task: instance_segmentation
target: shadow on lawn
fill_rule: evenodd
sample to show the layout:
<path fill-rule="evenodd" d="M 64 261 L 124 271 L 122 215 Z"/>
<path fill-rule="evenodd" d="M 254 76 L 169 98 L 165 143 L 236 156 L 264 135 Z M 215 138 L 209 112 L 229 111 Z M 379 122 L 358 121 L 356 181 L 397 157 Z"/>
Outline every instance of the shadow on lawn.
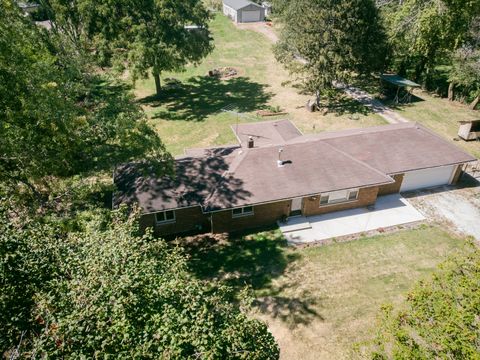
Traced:
<path fill-rule="evenodd" d="M 346 95 L 341 94 L 329 100 L 327 106 L 328 111 L 336 115 L 345 115 L 343 114 L 353 115 L 357 114 L 366 115 L 373 113 L 373 111 L 370 107 L 366 107 L 365 105 L 354 99 L 349 97 Z"/>
<path fill-rule="evenodd" d="M 287 250 L 287 244 L 279 230 L 275 231 L 268 231 L 242 236 L 232 236 L 221 234 L 206 234 L 181 240 L 180 244 L 190 256 L 190 268 L 196 276 L 202 279 L 217 279 L 223 283 L 232 287 L 238 292 L 246 286 L 251 286 L 254 292 L 267 295 L 256 298 L 254 305 L 263 313 L 287 322 L 291 325 L 306 324 L 315 318 L 322 317 L 311 307 L 317 303 L 309 294 L 305 293 L 298 297 L 288 297 L 283 294 L 283 290 L 299 285 L 294 283 L 280 287 L 272 285 L 272 280 L 284 274 L 286 269 L 289 264 L 299 259 L 300 255 Z"/>
<path fill-rule="evenodd" d="M 232 107 L 241 112 L 249 112 L 260 109 L 265 108 L 272 95 L 271 93 L 265 91 L 266 85 L 251 81 L 245 77 L 239 77 L 224 81 L 218 79 L 213 77 L 200 76 L 190 78 L 180 86 L 171 88 L 166 88 L 160 96 L 151 96 L 140 99 L 140 103 L 148 105 L 152 107 L 164 107 L 153 113 L 152 119 L 200 121 L 204 120 L 210 115 L 221 112 L 224 107 Z"/>

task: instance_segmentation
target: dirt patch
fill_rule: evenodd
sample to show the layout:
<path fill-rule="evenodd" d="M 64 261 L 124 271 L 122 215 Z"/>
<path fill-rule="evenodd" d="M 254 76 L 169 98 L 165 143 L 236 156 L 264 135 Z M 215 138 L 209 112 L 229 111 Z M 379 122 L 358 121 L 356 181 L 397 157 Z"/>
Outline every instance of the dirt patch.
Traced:
<path fill-rule="evenodd" d="M 260 33 L 267 37 L 272 43 L 276 43 L 279 39 L 278 35 L 276 33 L 270 23 L 258 22 L 256 23 L 241 23 L 235 24 L 239 29 L 243 29 L 250 30 Z"/>
<path fill-rule="evenodd" d="M 231 67 L 222 67 L 220 68 L 216 68 L 208 71 L 208 76 L 218 78 L 222 80 L 226 80 L 239 76 L 239 72 L 238 69 Z"/>

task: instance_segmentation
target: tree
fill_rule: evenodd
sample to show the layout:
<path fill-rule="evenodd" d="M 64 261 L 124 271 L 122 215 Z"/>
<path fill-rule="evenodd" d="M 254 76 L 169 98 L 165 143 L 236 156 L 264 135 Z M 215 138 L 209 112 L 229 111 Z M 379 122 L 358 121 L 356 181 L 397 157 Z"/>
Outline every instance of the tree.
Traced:
<path fill-rule="evenodd" d="M 172 248 L 163 240 L 154 238 L 150 233 L 139 235 L 136 214 L 126 217 L 125 208 L 113 213 L 111 222 L 104 230 L 95 225 L 82 232 L 61 233 L 55 225 L 48 224 L 40 225 L 33 220 L 19 227 L 0 217 L 0 299 L 2 340 L 0 351 L 10 355 L 16 350 L 21 357 L 84 358 L 107 357 L 122 358 L 277 359 L 280 351 L 266 325 L 247 316 L 248 302 L 243 302 L 240 307 L 232 302 L 232 290 L 215 283 L 197 280 L 188 272 L 186 259 L 180 248 Z M 14 303 L 17 296 L 23 301 Z"/>
<path fill-rule="evenodd" d="M 453 88 L 456 84 L 462 86 L 473 94 L 473 100 L 470 105 L 471 110 L 476 108 L 480 100 L 480 17 L 473 22 L 469 37 L 465 44 L 456 51 L 453 57 L 453 64 L 449 79 L 451 88 L 451 97 L 449 93 L 449 98 L 453 101 Z"/>
<path fill-rule="evenodd" d="M 67 177 L 112 169 L 118 163 L 146 158 L 157 163 L 159 171 L 168 167 L 170 158 L 160 139 L 146 122 L 145 115 L 126 85 L 111 79 L 106 75 L 96 75 L 90 65 L 89 58 L 77 49 L 71 47 L 71 42 L 67 41 L 63 33 L 48 33 L 35 26 L 29 19 L 22 16 L 15 1 L 1 0 L 2 9 L 0 16 L 0 111 L 2 118 L 0 125 L 0 184 L 8 187 L 7 192 L 19 191 L 19 184 L 40 196 L 40 189 L 46 190 L 53 179 Z"/>
<path fill-rule="evenodd" d="M 210 14 L 201 0 L 163 0 L 133 1 L 83 0 L 73 3 L 67 0 L 45 0 L 51 10 L 52 19 L 57 27 L 70 34 L 77 44 L 82 43 L 84 47 L 93 47 L 98 58 L 104 65 L 112 61 L 120 69 L 127 66 L 133 79 L 147 76 L 150 70 L 155 80 L 157 96 L 161 91 L 160 74 L 165 71 L 180 71 L 189 63 L 198 64 L 213 48 L 208 27 Z"/>
<path fill-rule="evenodd" d="M 408 295 L 405 303 L 400 307 L 384 306 L 383 313 L 375 340 L 371 345 L 369 358 L 377 359 L 478 359 L 480 339 L 480 322 L 478 316 L 480 308 L 480 250 L 472 243 L 469 253 L 452 257 L 443 264 L 431 279 L 418 283 Z"/>
<path fill-rule="evenodd" d="M 322 95 L 326 95 L 333 88 L 332 81 L 349 81 L 357 74 L 369 74 L 382 69 L 385 56 L 385 39 L 374 2 L 370 0 L 339 1 L 329 0 L 301 0 L 299 1 L 281 2 L 280 18 L 284 25 L 279 41 L 275 48 L 276 57 L 291 73 L 295 74 L 305 90 L 316 94 L 318 104 Z"/>
<path fill-rule="evenodd" d="M 453 52 L 462 46 L 466 38 L 473 19 L 480 14 L 480 8 L 478 0 L 406 0 L 392 5 L 382 7 L 382 13 L 388 31 L 392 53 L 390 61 L 392 68 L 401 74 L 411 73 L 415 80 L 428 85 L 434 74 L 435 66 L 449 64 Z"/>

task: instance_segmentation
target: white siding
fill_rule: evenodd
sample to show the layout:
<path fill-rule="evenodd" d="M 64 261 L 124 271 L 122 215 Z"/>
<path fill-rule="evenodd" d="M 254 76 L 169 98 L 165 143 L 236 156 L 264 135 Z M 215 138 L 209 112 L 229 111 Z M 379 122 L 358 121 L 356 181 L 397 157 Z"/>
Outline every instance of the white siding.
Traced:
<path fill-rule="evenodd" d="M 229 17 L 234 21 L 237 22 L 237 11 L 230 7 L 224 4 L 223 5 L 223 14 Z"/>

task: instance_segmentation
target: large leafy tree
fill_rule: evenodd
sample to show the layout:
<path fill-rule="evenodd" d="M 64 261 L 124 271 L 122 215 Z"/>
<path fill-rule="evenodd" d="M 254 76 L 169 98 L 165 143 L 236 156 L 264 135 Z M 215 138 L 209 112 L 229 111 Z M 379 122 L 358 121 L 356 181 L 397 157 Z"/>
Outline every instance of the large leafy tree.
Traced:
<path fill-rule="evenodd" d="M 480 322 L 479 318 L 480 304 L 480 252 L 476 246 L 472 244 L 470 254 L 454 256 L 442 265 L 432 278 L 417 284 L 407 296 L 406 302 L 401 306 L 384 306 L 384 313 L 379 325 L 377 335 L 370 348 L 370 358 L 377 359 L 477 359 L 480 352 Z"/>
<path fill-rule="evenodd" d="M 161 92 L 160 74 L 164 71 L 181 71 L 187 63 L 197 64 L 214 48 L 208 28 L 210 15 L 202 0 L 122 0 L 113 2 L 108 0 L 81 0 L 74 2 L 67 0 L 43 0 L 44 6 L 49 9 L 55 28 L 71 35 L 72 40 L 79 46 L 92 48 L 102 64 L 114 64 L 121 68 L 126 66 L 134 80 L 139 77 L 147 77 L 150 70 L 155 80 L 157 94 Z"/>
<path fill-rule="evenodd" d="M 112 214 L 112 220 L 105 230 L 93 225 L 83 232 L 63 233 L 55 226 L 31 220 L 20 227 L 7 220 L 6 212 L 0 212 L 0 297 L 1 322 L 0 351 L 8 356 L 63 358 L 103 358 L 236 359 L 277 359 L 280 351 L 266 325 L 247 316 L 248 301 L 245 296 L 240 306 L 230 301 L 233 297 L 231 290 L 213 283 L 198 280 L 188 272 L 186 258 L 179 249 L 171 248 L 165 241 L 154 238 L 150 233 L 139 235 L 136 216 L 127 217 L 122 209 Z"/>
<path fill-rule="evenodd" d="M 168 162 L 169 157 L 156 133 L 147 125 L 144 113 L 126 86 L 103 75 L 96 75 L 89 65 L 89 59 L 66 38 L 64 33 L 48 33 L 41 30 L 21 14 L 15 2 L 7 0 L 1 0 L 0 21 L 0 112 L 2 116 L 0 123 L 0 183 L 11 191 L 18 190 L 19 184 L 38 194 L 54 178 L 68 177 L 77 174 L 88 174 L 110 169 L 119 162 L 146 158 L 156 162 L 159 170 Z"/>
<path fill-rule="evenodd" d="M 478 0 L 407 0 L 399 2 L 393 2 L 381 8 L 387 25 L 392 52 L 391 63 L 392 68 L 402 74 L 408 74 L 418 81 L 423 81 L 427 86 L 434 74 L 434 70 L 437 65 L 450 64 L 451 57 L 454 51 L 462 46 L 467 38 L 470 27 L 474 18 L 480 14 L 480 5 Z"/>
<path fill-rule="evenodd" d="M 322 95 L 328 94 L 333 87 L 332 82 L 337 81 L 348 82 L 357 74 L 370 74 L 382 69 L 385 56 L 385 39 L 374 2 L 370 0 L 300 0 L 298 1 L 277 1 L 280 8 L 280 18 L 284 25 L 281 33 L 280 40 L 275 47 L 275 53 L 278 60 L 285 65 L 290 72 L 296 75 L 302 86 L 308 91 L 316 94 L 318 103 Z"/>
<path fill-rule="evenodd" d="M 452 63 L 453 64 L 449 79 L 450 81 L 450 90 L 449 98 L 453 101 L 453 89 L 454 85 L 461 85 L 466 91 L 471 93 L 473 100 L 470 105 L 471 109 L 475 109 L 480 101 L 480 18 L 478 16 L 472 24 L 471 30 L 468 38 L 464 45 L 455 52 Z"/>

